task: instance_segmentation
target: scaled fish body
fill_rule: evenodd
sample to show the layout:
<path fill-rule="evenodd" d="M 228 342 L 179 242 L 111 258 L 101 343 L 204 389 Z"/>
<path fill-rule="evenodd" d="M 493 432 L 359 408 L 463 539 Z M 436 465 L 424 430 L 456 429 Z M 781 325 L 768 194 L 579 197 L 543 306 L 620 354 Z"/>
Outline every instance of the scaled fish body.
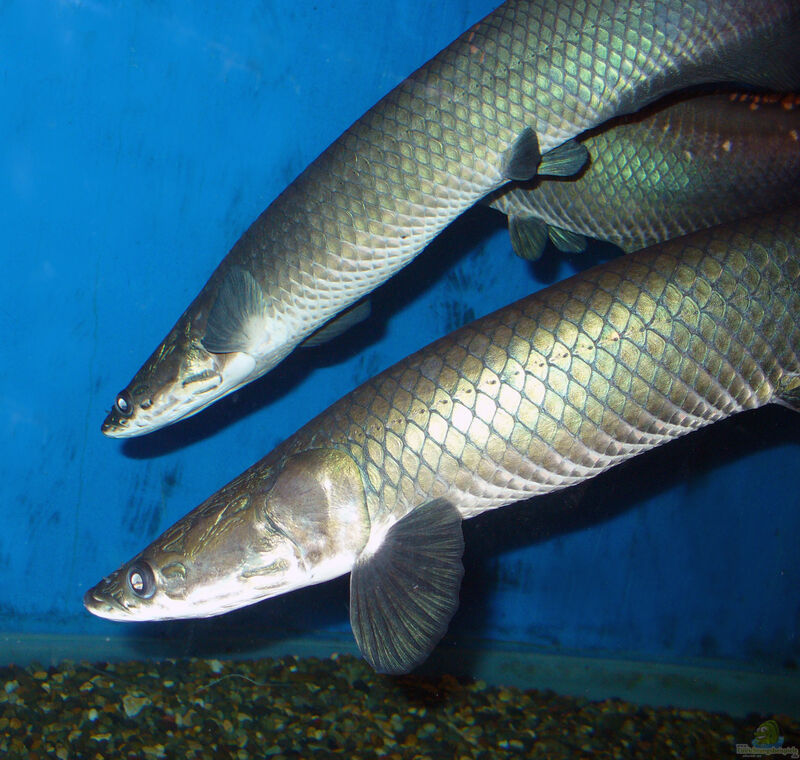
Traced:
<path fill-rule="evenodd" d="M 731 79 L 786 90 L 800 83 L 800 4 L 795 0 L 715 0 L 711 2 L 676 0 L 508 0 L 392 91 L 342 135 L 281 194 L 242 236 L 180 319 L 117 400 L 102 429 L 109 436 L 130 436 L 149 432 L 191 414 L 268 371 L 318 328 L 406 265 L 442 229 L 475 202 L 510 179 L 523 180 L 538 174 L 572 174 L 585 162 L 585 151 L 570 139 L 618 114 L 632 111 L 668 91 L 696 83 Z"/>
<path fill-rule="evenodd" d="M 800 201 L 800 99 L 796 95 L 776 97 L 745 94 L 695 97 L 666 107 L 659 105 L 605 126 L 581 139 L 591 159 L 580 177 L 563 181 L 545 180 L 500 189 L 488 199 L 490 205 L 508 215 L 512 243 L 517 254 L 532 260 L 539 258 L 549 236 L 560 250 L 573 253 L 585 249 L 585 236 L 610 241 L 628 252 L 709 227 L 766 212 Z"/>
<path fill-rule="evenodd" d="M 380 374 L 337 402 L 267 456 L 182 519 L 133 559 L 85 594 L 85 604 L 92 613 L 116 620 L 147 620 L 210 616 L 351 571 L 351 624 L 362 653 L 377 670 L 402 673 L 422 661 L 441 638 L 457 606 L 463 544 L 460 521 L 497 507 L 576 484 L 638 454 L 735 413 L 773 402 L 800 408 L 800 214 L 795 210 L 709 230 L 626 256 L 577 275 L 461 328 Z"/>

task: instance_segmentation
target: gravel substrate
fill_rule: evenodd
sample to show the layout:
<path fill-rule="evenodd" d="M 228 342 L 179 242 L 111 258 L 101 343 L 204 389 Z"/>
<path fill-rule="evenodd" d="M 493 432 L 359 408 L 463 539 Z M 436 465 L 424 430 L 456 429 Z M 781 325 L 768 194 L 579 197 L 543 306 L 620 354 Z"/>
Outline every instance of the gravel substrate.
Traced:
<path fill-rule="evenodd" d="M 487 686 L 484 682 L 464 682 L 445 676 L 434 680 L 416 677 L 393 678 L 376 675 L 361 661 L 348 655 L 323 659 L 292 657 L 251 661 L 194 660 L 89 664 L 65 662 L 58 667 L 0 667 L 0 758 L 90 758 L 94 759 L 207 758 L 217 760 L 256 758 L 279 760 L 328 757 L 410 759 L 579 758 L 734 758 L 736 744 L 751 744 L 754 729 L 767 718 L 777 719 L 787 746 L 800 747 L 800 724 L 787 716 L 749 716 L 745 720 L 700 711 L 644 708 L 618 700 L 591 701 L 560 696 L 553 693 Z"/>

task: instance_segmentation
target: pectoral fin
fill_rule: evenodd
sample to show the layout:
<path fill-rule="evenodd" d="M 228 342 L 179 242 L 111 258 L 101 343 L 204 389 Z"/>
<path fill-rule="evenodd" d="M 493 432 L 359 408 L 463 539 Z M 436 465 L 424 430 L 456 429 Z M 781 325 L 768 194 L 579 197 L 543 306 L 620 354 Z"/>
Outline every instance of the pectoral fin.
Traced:
<path fill-rule="evenodd" d="M 336 338 L 352 327 L 367 319 L 371 312 L 371 303 L 369 299 L 364 299 L 338 314 L 313 333 L 304 341 L 300 345 L 305 348 L 317 347 Z"/>
<path fill-rule="evenodd" d="M 560 251 L 566 253 L 579 253 L 585 251 L 587 246 L 587 240 L 582 234 L 573 232 L 562 228 L 551 226 L 548 229 L 549 236 L 555 247 Z"/>
<path fill-rule="evenodd" d="M 444 634 L 458 604 L 458 594 L 463 573 L 461 558 L 464 546 L 460 515 L 456 508 L 444 500 L 434 500 L 419 507 L 392 526 L 377 547 L 371 548 L 372 538 L 357 560 L 351 573 L 350 596 L 350 620 L 356 641 L 364 657 L 377 672 L 394 674 L 408 672 L 425 660 Z"/>
<path fill-rule="evenodd" d="M 546 245 L 548 236 L 547 226 L 540 220 L 534 217 L 519 215 L 513 215 L 508 218 L 509 231 L 512 247 L 515 253 L 522 258 L 531 261 L 536 261 L 541 257 Z"/>
<path fill-rule="evenodd" d="M 269 330 L 269 322 L 264 295 L 260 285 L 248 271 L 235 267 L 228 271 L 218 291 L 216 300 L 210 311 L 202 343 L 207 350 L 213 353 L 229 353 L 238 351 L 254 354 Z"/>

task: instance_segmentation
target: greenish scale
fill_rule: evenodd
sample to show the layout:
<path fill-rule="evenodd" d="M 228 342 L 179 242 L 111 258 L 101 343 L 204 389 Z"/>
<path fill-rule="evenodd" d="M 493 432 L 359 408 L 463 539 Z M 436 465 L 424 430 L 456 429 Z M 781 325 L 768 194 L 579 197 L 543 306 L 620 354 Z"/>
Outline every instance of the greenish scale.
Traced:
<path fill-rule="evenodd" d="M 511 179 L 527 179 L 539 173 L 573 174 L 585 158 L 568 141 L 618 114 L 635 110 L 660 95 L 696 83 L 732 79 L 769 87 L 799 86 L 800 8 L 794 0 L 724 0 L 699 6 L 679 0 L 573 0 L 508 0 L 400 84 L 335 141 L 268 207 L 239 240 L 164 341 L 170 351 L 157 350 L 126 389 L 103 427 L 109 435 L 136 435 L 175 420 L 268 371 L 308 335 L 409 263 L 440 231 L 470 206 Z M 254 365 L 232 379 L 225 376 L 231 353 L 252 356 Z M 189 384 L 185 379 L 198 377 L 209 382 Z"/>
<path fill-rule="evenodd" d="M 800 201 L 800 108 L 797 96 L 760 96 L 749 94 L 720 94 L 656 105 L 632 116 L 614 121 L 580 139 L 590 155 L 589 166 L 577 178 L 555 181 L 544 178 L 527 183 L 507 185 L 487 199 L 490 205 L 508 215 L 514 250 L 525 258 L 537 259 L 550 235 L 555 245 L 565 251 L 577 252 L 585 246 L 584 236 L 610 241 L 628 252 L 698 230 L 768 211 Z"/>

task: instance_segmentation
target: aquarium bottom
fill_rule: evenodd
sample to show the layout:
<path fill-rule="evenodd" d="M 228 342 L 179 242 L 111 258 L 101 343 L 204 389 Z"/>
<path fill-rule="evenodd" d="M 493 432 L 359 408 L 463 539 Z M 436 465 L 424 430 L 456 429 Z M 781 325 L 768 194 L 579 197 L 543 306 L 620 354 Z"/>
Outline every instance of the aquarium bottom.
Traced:
<path fill-rule="evenodd" d="M 621 699 L 597 699 L 505 685 L 490 685 L 480 679 L 459 679 L 451 675 L 379 676 L 354 655 L 260 657 L 256 659 L 171 659 L 111 661 L 111 645 L 105 657 L 92 663 L 59 659 L 58 666 L 32 662 L 0 666 L 0 756 L 11 759 L 140 758 L 273 758 L 277 760 L 336 757 L 405 760 L 525 758 L 711 758 L 736 757 L 738 747 L 750 748 L 757 729 L 775 725 L 784 740 L 784 749 L 800 748 L 800 722 L 787 715 L 751 714 L 744 718 L 695 709 L 639 706 Z M 43 662 L 57 654 L 42 643 L 39 655 Z M 527 662 L 525 667 L 536 673 L 540 666 Z M 631 683 L 641 677 L 630 673 Z"/>
<path fill-rule="evenodd" d="M 450 675 L 481 680 L 491 685 L 554 691 L 560 694 L 595 700 L 618 698 L 640 705 L 698 709 L 744 716 L 750 713 L 784 713 L 800 718 L 800 674 L 795 670 L 751 670 L 731 668 L 728 663 L 708 660 L 689 663 L 675 663 L 546 653 L 504 643 L 481 642 L 470 646 L 441 645 L 416 674 L 426 676 Z M 352 637 L 335 636 L 262 641 L 203 638 L 201 644 L 149 638 L 107 637 L 74 635 L 0 634 L 0 665 L 37 663 L 44 666 L 57 665 L 64 660 L 103 662 L 195 658 L 230 660 L 244 660 L 288 656 L 325 658 L 335 653 L 359 655 Z"/>

